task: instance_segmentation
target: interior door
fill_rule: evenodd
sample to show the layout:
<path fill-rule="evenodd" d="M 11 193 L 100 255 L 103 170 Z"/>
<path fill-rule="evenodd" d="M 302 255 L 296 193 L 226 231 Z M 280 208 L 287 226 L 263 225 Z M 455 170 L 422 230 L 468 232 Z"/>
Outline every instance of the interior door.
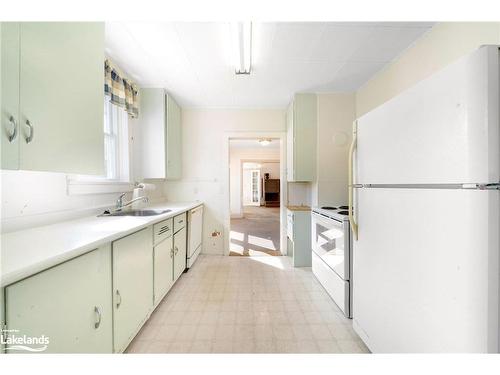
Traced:
<path fill-rule="evenodd" d="M 80 22 L 22 22 L 20 28 L 20 149 L 20 169 L 98 175 L 104 175 L 104 131 L 103 127 L 104 111 L 104 23 Z"/>
<path fill-rule="evenodd" d="M 261 184 L 260 169 L 255 169 L 250 171 L 250 200 L 249 205 L 256 206 L 260 206 L 261 192 Z"/>
<path fill-rule="evenodd" d="M 113 270 L 114 346 L 115 352 L 122 352 L 126 347 L 148 317 L 153 304 L 153 263 L 152 228 L 149 227 L 114 242 L 113 243 Z"/>
<path fill-rule="evenodd" d="M 179 278 L 186 268 L 186 247 L 187 243 L 186 232 L 186 227 L 184 227 L 176 233 L 175 232 L 174 239 L 174 281 Z"/>
<path fill-rule="evenodd" d="M 173 238 L 172 236 L 157 244 L 154 248 L 154 301 L 155 305 L 159 303 L 164 296 L 169 291 L 173 284 L 173 270 L 174 266 L 173 261 Z"/>
<path fill-rule="evenodd" d="M 112 353 L 112 319 L 111 290 L 111 248 L 107 245 L 6 287 L 6 322 L 8 330 L 18 330 L 17 336 L 39 337 L 44 334 L 49 340 L 45 353 Z M 28 352 L 24 350 L 14 350 L 12 346 L 6 352 Z M 28 345 L 37 348 L 44 345 Z"/>
<path fill-rule="evenodd" d="M 355 206 L 359 224 L 359 238 L 353 242 L 354 265 L 353 276 L 353 326 L 373 352 L 496 352 L 498 348 L 498 265 L 500 192 L 454 189 L 364 189 L 357 189 Z"/>
<path fill-rule="evenodd" d="M 19 169 L 19 141 L 20 137 L 19 110 L 19 23 L 9 22 L 0 22 L 1 42 L 1 91 L 0 95 L 1 109 L 1 169 Z"/>

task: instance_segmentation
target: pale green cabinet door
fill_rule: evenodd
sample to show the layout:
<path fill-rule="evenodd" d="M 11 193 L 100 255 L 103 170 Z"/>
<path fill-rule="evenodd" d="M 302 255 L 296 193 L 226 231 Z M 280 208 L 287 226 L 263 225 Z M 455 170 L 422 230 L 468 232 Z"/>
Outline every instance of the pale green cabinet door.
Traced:
<path fill-rule="evenodd" d="M 154 304 L 157 305 L 173 285 L 173 270 L 174 266 L 173 261 L 173 238 L 172 236 L 157 244 L 154 248 Z"/>
<path fill-rule="evenodd" d="M 107 245 L 6 287 L 6 321 L 8 330 L 19 330 L 15 335 L 37 337 L 44 335 L 50 339 L 47 348 L 44 352 L 53 353 L 112 353 L 111 261 L 111 245 Z M 7 352 L 27 352 L 23 350 L 7 350 Z M 32 345 L 36 349 L 42 345 Z"/>
<path fill-rule="evenodd" d="M 180 230 L 174 235 L 174 281 L 178 279 L 186 268 L 186 253 L 187 247 L 186 226 Z"/>
<path fill-rule="evenodd" d="M 113 280 L 114 340 L 114 352 L 123 352 L 149 315 L 153 305 L 153 265 L 152 226 L 113 242 Z"/>
<path fill-rule="evenodd" d="M 294 123 L 293 120 L 294 116 L 293 105 L 293 101 L 287 109 L 286 118 L 287 142 L 287 151 L 286 149 L 287 157 L 287 181 L 294 181 L 294 145 L 295 141 L 294 126 L 293 128 Z"/>
<path fill-rule="evenodd" d="M 296 94 L 294 105 L 294 135 L 295 139 L 294 146 L 294 181 L 306 181 L 311 182 L 316 179 L 317 139 L 317 99 L 316 94 Z"/>
<path fill-rule="evenodd" d="M 166 146 L 166 178 L 170 180 L 180 179 L 182 176 L 182 138 L 181 115 L 181 109 L 169 94 L 166 96 L 167 106 L 167 117 L 166 115 L 167 123 Z"/>
<path fill-rule="evenodd" d="M 1 89 L 0 93 L 1 111 L 1 169 L 19 169 L 19 142 L 20 138 L 19 129 L 19 23 L 3 22 L 0 24 L 1 46 Z"/>
<path fill-rule="evenodd" d="M 104 23 L 47 22 L 43 23 L 25 22 L 20 25 L 20 169 L 98 175 L 104 175 L 104 132 L 103 128 L 104 108 Z"/>

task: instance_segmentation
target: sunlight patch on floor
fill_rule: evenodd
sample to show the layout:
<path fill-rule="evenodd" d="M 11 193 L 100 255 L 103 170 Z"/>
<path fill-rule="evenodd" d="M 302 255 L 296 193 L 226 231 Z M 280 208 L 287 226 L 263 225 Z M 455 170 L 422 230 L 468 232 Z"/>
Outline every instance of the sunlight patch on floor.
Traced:
<path fill-rule="evenodd" d="M 277 250 L 272 240 L 264 238 L 251 235 L 249 235 L 248 238 L 248 243 L 254 245 L 265 248 L 271 250 Z"/>
<path fill-rule="evenodd" d="M 257 257 L 249 257 L 249 260 L 250 259 L 257 262 L 271 266 L 278 269 L 283 270 L 285 269 L 283 262 L 286 261 L 286 257 L 281 257 L 271 256 L 265 257 L 267 256 L 261 256 Z M 260 256 L 261 255 L 263 253 L 259 252 Z"/>
<path fill-rule="evenodd" d="M 230 238 L 238 241 L 244 241 L 244 233 L 239 232 L 231 230 L 230 233 Z"/>

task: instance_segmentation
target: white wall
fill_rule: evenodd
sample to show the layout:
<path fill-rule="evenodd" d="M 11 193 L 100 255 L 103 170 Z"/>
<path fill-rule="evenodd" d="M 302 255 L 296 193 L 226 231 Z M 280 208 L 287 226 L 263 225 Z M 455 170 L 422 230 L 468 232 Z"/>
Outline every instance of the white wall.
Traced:
<path fill-rule="evenodd" d="M 230 146 L 230 208 L 232 217 L 242 217 L 241 206 L 241 179 L 242 174 L 241 169 L 243 160 L 251 161 L 268 161 L 272 160 L 279 161 L 280 157 L 280 149 L 278 148 L 257 147 L 253 148 L 238 148 Z M 279 165 L 278 163 L 277 174 L 277 178 L 279 178 Z M 279 140 L 274 140 L 274 142 L 279 142 Z M 264 172 L 261 172 L 262 178 Z"/>
<path fill-rule="evenodd" d="M 67 187 L 66 174 L 62 173 L 22 171 L 13 171 L 1 170 L 1 212 L 2 232 L 8 232 L 41 225 L 45 225 L 67 219 L 71 219 L 92 214 L 114 205 L 119 193 L 74 195 L 68 194 Z M 160 200 L 163 194 L 161 187 L 146 194 L 152 200 Z"/>
<path fill-rule="evenodd" d="M 230 207 L 229 196 L 229 171 L 226 164 L 229 159 L 229 148 L 225 143 L 228 138 L 228 134 L 247 133 L 273 133 L 285 131 L 285 110 L 272 110 L 235 110 L 212 109 L 208 110 L 182 109 L 183 143 L 183 178 L 178 181 L 168 181 L 165 185 L 165 192 L 168 199 L 175 201 L 186 201 L 201 200 L 205 202 L 204 237 L 203 253 L 224 254 L 224 239 L 228 236 Z M 211 236 L 219 231 L 221 236 Z"/>
<path fill-rule="evenodd" d="M 356 92 L 356 104 L 358 117 L 381 104 L 450 63 L 462 56 L 485 44 L 500 45 L 500 22 L 495 22 L 444 22 L 436 25 L 419 39 L 396 60 L 376 75 Z"/>

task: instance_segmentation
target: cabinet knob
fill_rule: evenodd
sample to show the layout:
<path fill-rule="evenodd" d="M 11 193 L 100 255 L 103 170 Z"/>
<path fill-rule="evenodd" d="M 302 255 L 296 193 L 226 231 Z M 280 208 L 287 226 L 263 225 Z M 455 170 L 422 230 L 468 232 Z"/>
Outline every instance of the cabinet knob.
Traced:
<path fill-rule="evenodd" d="M 12 132 L 8 137 L 10 143 L 12 143 L 15 139 L 17 136 L 18 131 L 17 130 L 17 124 L 13 116 L 10 116 L 9 121 L 11 123 L 12 127 Z"/>
<path fill-rule="evenodd" d="M 170 252 L 170 257 L 173 258 L 174 254 L 174 249 L 171 249 Z"/>
<path fill-rule="evenodd" d="M 175 254 L 176 256 L 178 252 L 178 248 L 176 245 L 175 247 Z"/>

